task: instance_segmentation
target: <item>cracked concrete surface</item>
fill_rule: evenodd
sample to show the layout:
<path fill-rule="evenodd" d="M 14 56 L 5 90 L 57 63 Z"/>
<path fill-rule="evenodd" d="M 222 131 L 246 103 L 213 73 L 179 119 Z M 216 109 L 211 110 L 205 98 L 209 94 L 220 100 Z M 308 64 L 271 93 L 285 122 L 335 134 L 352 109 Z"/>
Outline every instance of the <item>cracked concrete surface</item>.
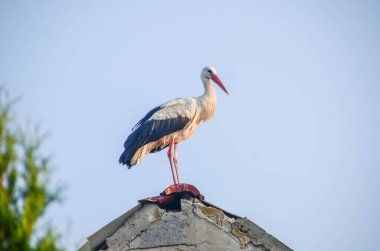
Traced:
<path fill-rule="evenodd" d="M 286 246 L 249 220 L 241 218 L 230 218 L 223 211 L 213 207 L 206 206 L 200 201 L 195 199 L 187 200 L 183 199 L 181 202 L 181 211 L 168 211 L 161 209 L 156 204 L 147 204 L 141 209 L 128 218 L 122 227 L 106 240 L 106 245 L 100 250 L 115 251 L 140 250 L 169 251 L 173 250 L 196 251 L 200 251 L 207 250 L 212 251 L 222 250 L 277 251 L 291 250 Z"/>

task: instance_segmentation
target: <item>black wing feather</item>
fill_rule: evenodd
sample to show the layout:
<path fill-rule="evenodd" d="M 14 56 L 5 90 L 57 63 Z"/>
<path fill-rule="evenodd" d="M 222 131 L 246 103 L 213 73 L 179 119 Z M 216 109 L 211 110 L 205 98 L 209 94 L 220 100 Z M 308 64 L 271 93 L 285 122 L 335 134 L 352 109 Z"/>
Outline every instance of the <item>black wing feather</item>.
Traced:
<path fill-rule="evenodd" d="M 149 120 L 149 118 L 158 110 L 157 107 L 152 110 L 142 119 L 137 123 L 137 128 L 131 133 L 127 139 L 124 144 L 125 149 L 120 157 L 119 161 L 121 164 L 125 164 L 129 167 L 131 167 L 131 159 L 137 150 L 141 147 L 151 142 L 157 141 L 164 136 L 172 133 L 182 129 L 189 123 L 190 119 L 185 117 L 178 117 L 169 119 L 159 120 Z M 155 152 L 159 151 L 163 149 L 168 146 L 163 146 L 165 147 L 152 149 L 151 152 Z"/>
<path fill-rule="evenodd" d="M 141 120 L 136 123 L 136 124 L 132 129 L 132 131 L 139 127 L 142 123 L 146 122 L 153 114 L 162 108 L 162 105 L 158 106 L 149 111 Z"/>

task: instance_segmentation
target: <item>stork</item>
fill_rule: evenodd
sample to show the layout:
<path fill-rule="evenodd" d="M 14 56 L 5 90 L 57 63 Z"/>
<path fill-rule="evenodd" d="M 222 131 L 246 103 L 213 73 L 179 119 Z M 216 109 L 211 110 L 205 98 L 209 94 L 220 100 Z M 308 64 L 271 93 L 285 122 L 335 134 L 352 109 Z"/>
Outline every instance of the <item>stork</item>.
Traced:
<path fill-rule="evenodd" d="M 189 97 L 179 98 L 172 100 L 154 108 L 150 111 L 133 127 L 132 132 L 125 141 L 124 146 L 124 151 L 120 157 L 119 162 L 126 165 L 130 168 L 143 160 L 146 154 L 160 151 L 169 146 L 167 153 L 173 178 L 174 184 L 178 184 L 180 182 L 179 178 L 177 153 L 179 143 L 191 137 L 199 124 L 213 117 L 216 109 L 216 103 L 217 97 L 211 80 L 215 82 L 222 90 L 228 94 L 227 90 L 218 76 L 214 67 L 209 66 L 204 68 L 201 73 L 201 78 L 204 88 L 204 94 L 198 97 Z"/>

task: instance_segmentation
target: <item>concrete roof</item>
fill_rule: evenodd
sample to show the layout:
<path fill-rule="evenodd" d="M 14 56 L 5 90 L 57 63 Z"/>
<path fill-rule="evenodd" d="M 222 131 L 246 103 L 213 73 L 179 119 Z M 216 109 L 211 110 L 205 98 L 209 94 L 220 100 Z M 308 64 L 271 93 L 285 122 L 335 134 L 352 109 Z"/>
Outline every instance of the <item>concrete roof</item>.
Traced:
<path fill-rule="evenodd" d="M 141 248 L 148 250 L 178 250 L 175 248 L 180 248 L 180 250 L 261 250 L 286 251 L 291 249 L 248 219 L 231 214 L 208 202 L 194 199 L 181 199 L 181 210 L 165 210 L 160 208 L 155 204 L 139 204 L 97 231 L 88 237 L 78 251 L 109 250 L 109 251 L 120 250 L 138 250 Z"/>
<path fill-rule="evenodd" d="M 98 250 L 96 249 L 105 242 L 106 238 L 107 238 L 116 232 L 124 223 L 130 216 L 142 208 L 144 206 L 140 203 L 122 215 L 112 221 L 86 238 L 81 246 L 78 250 L 79 251 L 89 251 Z"/>

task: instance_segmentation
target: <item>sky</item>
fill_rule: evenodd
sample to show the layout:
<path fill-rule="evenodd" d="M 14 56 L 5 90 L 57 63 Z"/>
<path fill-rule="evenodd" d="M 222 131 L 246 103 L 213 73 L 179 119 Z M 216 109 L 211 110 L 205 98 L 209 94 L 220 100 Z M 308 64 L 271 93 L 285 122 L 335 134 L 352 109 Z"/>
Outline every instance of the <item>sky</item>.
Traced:
<path fill-rule="evenodd" d="M 183 182 L 195 185 L 208 201 L 237 215 L 247 217 L 294 250 L 380 250 L 380 203 L 379 199 L 380 183 L 380 1 L 351 0 L 293 1 L 136 1 L 33 1 L 1 0 L 0 8 L 0 80 L 13 96 L 23 97 L 14 108 L 22 125 L 30 121 L 41 124 L 43 130 L 49 132 L 43 151 L 52 155 L 54 184 L 65 184 L 64 201 L 49 208 L 42 223 L 50 221 L 62 233 L 63 243 L 69 250 L 76 250 L 87 236 L 136 205 L 139 199 L 157 195 L 172 182 L 166 151 L 148 155 L 144 162 L 129 170 L 118 164 L 124 141 L 137 121 L 154 107 L 174 98 L 200 95 L 204 92 L 199 73 L 204 66 L 213 65 L 230 93 L 226 95 L 217 86 L 218 104 L 215 118 L 199 126 L 193 137 L 179 145 L 180 174 Z"/>

